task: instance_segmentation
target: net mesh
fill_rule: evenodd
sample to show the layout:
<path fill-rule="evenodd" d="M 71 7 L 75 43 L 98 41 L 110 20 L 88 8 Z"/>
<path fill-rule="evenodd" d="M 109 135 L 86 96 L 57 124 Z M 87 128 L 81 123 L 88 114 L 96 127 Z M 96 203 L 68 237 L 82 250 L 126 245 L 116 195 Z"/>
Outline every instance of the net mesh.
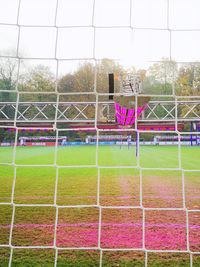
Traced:
<path fill-rule="evenodd" d="M 1 102 L 1 129 L 10 130 L 14 137 L 14 142 L 11 163 L 5 157 L 0 164 L 0 168 L 13 167 L 13 177 L 10 201 L 0 201 L 2 213 L 8 221 L 3 221 L 0 227 L 9 231 L 9 239 L 0 244 L 0 249 L 9 249 L 8 266 L 12 266 L 15 252 L 21 249 L 24 256 L 32 249 L 53 250 L 54 266 L 59 266 L 58 259 L 71 251 L 90 251 L 98 254 L 98 266 L 103 266 L 107 256 L 115 259 L 115 252 L 131 258 L 143 258 L 144 266 L 150 266 L 153 255 L 181 255 L 185 254 L 189 257 L 188 266 L 195 266 L 193 263 L 200 253 L 200 234 L 198 194 L 200 167 L 192 165 L 193 161 L 199 164 L 199 159 L 195 160 L 185 153 L 181 138 L 185 136 L 198 136 L 199 128 L 194 132 L 193 127 L 184 131 L 179 131 L 179 124 L 185 122 L 199 122 L 199 97 L 198 90 L 185 95 L 179 94 L 176 85 L 174 59 L 179 66 L 190 64 L 198 66 L 199 54 L 193 51 L 198 51 L 200 25 L 195 20 L 198 1 L 174 1 L 167 0 L 159 1 L 131 0 L 105 1 L 99 0 L 69 1 L 65 7 L 63 0 L 47 1 L 0 1 L 2 9 L 0 24 L 0 30 L 8 39 L 0 45 L 0 62 L 12 62 L 16 67 L 13 75 L 14 85 L 0 89 L 6 100 Z M 102 89 L 101 62 L 104 58 L 112 59 L 116 62 L 126 62 L 129 58 L 133 66 L 145 61 L 146 66 L 162 62 L 162 58 L 167 58 L 168 63 L 164 67 L 164 80 L 161 87 L 149 93 L 147 84 L 143 81 L 144 90 L 142 96 L 151 98 L 142 117 L 136 119 L 133 128 L 120 129 L 120 135 L 131 134 L 136 139 L 130 154 L 122 147 L 118 155 L 112 156 L 121 158 L 113 163 L 102 159 L 107 156 L 102 150 L 98 136 L 105 134 L 119 134 L 119 128 L 102 129 L 98 124 L 99 109 L 103 110 L 103 114 L 110 114 L 112 103 L 107 100 L 108 92 Z M 17 179 L 25 168 L 32 168 L 33 172 L 47 168 L 53 169 L 55 181 L 53 202 L 27 203 L 16 201 L 17 191 Z M 18 139 L 26 129 L 30 131 L 46 131 L 48 122 L 52 123 L 48 130 L 54 132 L 56 136 L 54 155 L 51 163 L 47 160 L 41 164 L 39 158 L 46 155 L 38 156 L 38 162 L 25 163 L 18 158 Z M 95 171 L 96 184 L 90 187 L 90 194 L 96 194 L 95 201 L 72 202 L 65 204 L 60 193 L 62 172 L 69 174 L 72 169 L 80 173 L 85 169 Z M 61 160 L 62 156 L 59 148 L 59 136 L 70 135 L 70 132 L 80 134 L 83 129 L 96 135 L 95 148 L 89 159 L 80 164 L 79 154 L 75 154 L 75 160 L 67 164 Z M 161 154 L 154 152 L 155 164 L 145 164 L 143 160 L 148 160 L 148 145 L 143 149 L 143 136 L 160 135 L 160 128 L 163 122 L 172 125 L 174 129 L 165 127 L 163 134 L 176 137 L 174 144 L 177 150 L 171 154 L 176 153 L 176 162 L 171 162 L 163 151 L 162 157 L 166 158 L 164 165 L 156 164 Z M 42 222 L 44 232 L 50 228 L 52 242 L 17 242 L 16 224 L 22 228 L 20 235 L 29 235 L 26 229 L 26 210 L 31 209 L 29 216 L 37 216 L 37 209 L 46 210 L 52 216 L 45 214 L 45 223 L 39 220 L 34 224 L 27 220 L 33 229 Z M 48 84 L 23 88 L 23 74 L 26 67 L 25 62 L 49 63 L 54 73 L 54 86 Z M 77 69 L 77 63 L 89 62 L 93 65 L 91 83 L 86 85 L 82 79 L 82 85 L 77 84 L 71 91 L 61 91 L 59 80 L 65 68 Z M 111 188 L 106 193 L 106 178 L 117 170 L 120 187 L 125 193 L 129 192 L 130 196 L 112 196 Z M 148 205 L 153 197 L 149 189 L 154 186 L 163 196 L 158 198 L 157 204 Z M 198 200 L 190 206 L 188 193 L 190 179 L 195 179 L 192 195 Z M 133 93 L 136 111 L 142 97 Z M 137 186 L 128 182 L 130 174 L 138 179 Z M 170 185 L 170 177 L 178 177 L 176 183 Z M 11 217 L 7 216 L 3 207 L 11 210 Z M 39 234 L 45 240 L 45 235 L 36 229 L 35 235 Z M 82 229 L 63 231 L 67 227 Z M 74 184 L 68 187 L 73 195 Z M 3 48 L 8 48 L 10 41 L 13 45 L 9 51 Z M 179 199 L 176 203 L 172 202 L 174 195 Z M 40 123 L 33 129 L 31 122 Z M 173 191 L 164 193 L 163 187 Z M 87 241 L 87 230 L 91 240 Z M 109 71 L 116 71 L 112 65 Z M 70 129 L 65 122 L 71 122 Z M 10 101 L 12 93 L 15 101 Z M 77 254 L 80 262 L 82 254 Z M 141 125 L 142 121 L 150 126 Z M 93 109 L 93 116 L 88 110 Z M 1 80 L 5 72 L 1 72 Z M 158 127 L 150 127 L 157 123 Z M 176 236 L 175 242 L 171 240 Z M 106 197 L 112 200 L 106 201 Z M 163 199 L 167 200 L 163 205 Z M 122 200 L 127 198 L 131 201 Z M 167 90 L 169 83 L 171 87 Z M 192 153 L 197 153 L 197 149 Z"/>

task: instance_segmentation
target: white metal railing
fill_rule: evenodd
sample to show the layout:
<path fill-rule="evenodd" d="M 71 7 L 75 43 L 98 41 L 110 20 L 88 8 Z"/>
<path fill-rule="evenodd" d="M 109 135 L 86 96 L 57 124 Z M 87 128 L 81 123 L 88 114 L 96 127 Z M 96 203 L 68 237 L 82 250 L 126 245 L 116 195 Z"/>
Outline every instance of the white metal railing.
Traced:
<path fill-rule="evenodd" d="M 53 122 L 56 116 L 57 122 L 91 122 L 95 121 L 95 116 L 96 102 L 58 102 L 60 103 L 52 102 L 18 102 L 18 104 L 15 102 L 0 102 L 0 122 L 13 122 L 15 118 L 15 114 L 17 111 L 16 118 L 16 122 Z M 173 121 L 177 118 L 177 121 L 200 121 L 200 106 L 199 101 L 188 99 L 190 100 L 170 101 L 150 101 L 142 115 L 143 116 L 137 120 L 139 121 Z M 114 107 L 114 103 L 110 101 L 111 102 L 99 102 L 99 108 L 101 108 L 103 116 L 109 121 L 114 121 L 115 115 Z"/>

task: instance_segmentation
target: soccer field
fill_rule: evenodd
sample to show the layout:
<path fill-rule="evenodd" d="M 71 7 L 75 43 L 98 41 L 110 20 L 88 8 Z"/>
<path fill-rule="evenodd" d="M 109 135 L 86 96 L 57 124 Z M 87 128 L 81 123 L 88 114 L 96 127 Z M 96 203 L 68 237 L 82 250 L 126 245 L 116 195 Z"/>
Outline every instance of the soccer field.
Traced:
<path fill-rule="evenodd" d="M 54 246 L 58 247 L 57 266 L 99 266 L 100 257 L 102 260 L 102 266 L 144 266 L 145 257 L 144 248 L 148 251 L 148 266 L 190 266 L 190 255 L 188 249 L 194 252 L 193 259 L 193 266 L 200 266 L 200 255 L 194 253 L 200 251 L 200 147 L 152 146 L 140 146 L 138 159 L 136 155 L 135 147 L 103 146 L 76 146 L 67 146 L 65 147 L 58 147 L 57 151 L 51 147 L 17 147 L 15 152 L 12 147 L 0 148 L 0 203 L 8 203 L 0 206 L 0 266 L 8 266 L 11 243 L 14 247 L 12 254 L 12 266 L 54 266 L 55 252 Z M 15 201 L 15 211 L 9 203 Z M 13 163 L 13 158 L 17 167 L 5 163 Z M 174 251 L 172 254 L 164 251 Z M 100 246 L 103 253 L 98 250 Z M 12 225 L 12 214 L 14 219 Z"/>
<path fill-rule="evenodd" d="M 93 166 L 111 166 L 137 166 L 135 146 L 132 146 L 129 150 L 126 145 L 122 147 L 116 146 L 99 146 L 98 149 L 94 146 L 68 146 L 64 147 L 58 147 L 57 154 L 55 147 L 16 147 L 16 155 L 14 152 L 12 147 L 0 147 L 0 163 L 11 163 L 13 160 L 13 153 L 14 155 L 15 163 L 21 165 L 50 165 L 55 163 L 60 166 L 78 166 L 82 165 Z M 179 151 L 178 146 L 140 146 L 138 159 L 140 168 L 182 168 L 187 170 L 200 169 L 200 148 L 196 146 L 192 147 L 182 146 Z M 179 167 L 179 155 L 181 164 Z"/>

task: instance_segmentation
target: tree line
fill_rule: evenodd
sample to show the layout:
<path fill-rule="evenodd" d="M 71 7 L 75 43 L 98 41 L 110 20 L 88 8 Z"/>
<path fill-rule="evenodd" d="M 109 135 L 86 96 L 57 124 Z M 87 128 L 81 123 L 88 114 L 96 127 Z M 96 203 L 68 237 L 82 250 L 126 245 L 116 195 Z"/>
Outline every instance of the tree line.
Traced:
<path fill-rule="evenodd" d="M 60 93 L 94 92 L 94 90 L 100 93 L 108 93 L 108 73 L 114 73 L 115 77 L 115 92 L 119 92 L 120 88 L 120 76 L 129 72 L 140 75 L 143 83 L 143 94 L 170 95 L 173 91 L 178 95 L 190 95 L 194 96 L 199 95 L 200 89 L 200 63 L 191 63 L 179 65 L 177 62 L 164 59 L 160 63 L 155 63 L 146 69 L 137 70 L 133 67 L 127 70 L 121 65 L 110 59 L 103 59 L 96 64 L 96 66 L 90 62 L 86 62 L 79 66 L 76 71 L 67 73 L 61 76 L 56 78 L 49 67 L 42 65 L 37 65 L 32 68 L 24 66 L 24 73 L 18 73 L 18 64 L 17 60 L 9 59 L 0 59 L 0 101 L 15 101 L 15 94 L 9 93 L 17 88 L 21 92 L 31 92 L 28 94 L 21 94 L 21 101 L 42 101 L 44 97 L 41 92 L 49 92 L 49 95 L 45 95 L 46 101 L 54 101 L 55 97 L 54 93 L 56 89 Z M 75 97 L 70 97 L 71 101 L 84 101 L 93 99 L 91 95 L 87 94 L 86 93 L 85 98 L 80 95 Z M 31 94 L 33 92 L 40 92 L 37 94 Z M 66 99 L 64 96 L 63 98 L 64 102 Z"/>

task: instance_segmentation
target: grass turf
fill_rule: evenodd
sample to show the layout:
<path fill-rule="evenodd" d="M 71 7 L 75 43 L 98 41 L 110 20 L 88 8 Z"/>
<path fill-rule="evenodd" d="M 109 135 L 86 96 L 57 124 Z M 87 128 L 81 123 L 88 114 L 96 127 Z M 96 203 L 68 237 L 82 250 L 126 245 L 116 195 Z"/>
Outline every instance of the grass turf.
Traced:
<path fill-rule="evenodd" d="M 97 152 L 95 146 L 58 147 L 56 164 L 60 166 L 72 166 L 68 168 L 60 168 L 58 174 L 54 166 L 31 167 L 27 165 L 42 165 L 54 163 L 55 149 L 51 147 L 17 147 L 15 163 L 25 165 L 16 168 L 16 178 L 14 198 L 14 202 L 18 204 L 53 204 L 56 182 L 56 174 L 58 179 L 56 201 L 58 205 L 96 205 L 97 201 L 98 172 L 96 166 L 96 155 L 99 167 L 115 167 L 117 168 L 100 169 L 100 204 L 114 206 L 119 205 L 140 205 L 140 176 L 139 169 L 121 169 L 116 166 L 136 166 L 135 148 L 120 147 L 100 146 Z M 12 239 L 13 245 L 53 245 L 55 215 L 55 209 L 43 207 L 44 208 L 17 207 L 15 213 L 15 221 Z M 178 170 L 168 171 L 142 170 L 143 182 L 143 206 L 148 207 L 182 207 L 182 173 Z M 86 242 L 84 235 L 84 225 L 81 229 L 83 222 L 94 229 L 92 239 L 87 242 L 97 242 L 98 210 L 92 209 L 79 212 L 70 208 L 68 213 L 65 208 L 59 215 L 60 230 L 57 234 L 59 241 L 58 246 L 65 246 L 70 240 L 72 247 L 77 241 L 76 236 L 80 239 L 82 234 L 82 243 Z M 140 146 L 140 153 L 139 162 L 141 168 L 179 168 L 178 147 L 168 147 Z M 41 250 L 37 252 L 33 250 L 14 249 L 12 266 L 53 266 L 54 262 L 55 251 L 49 250 Z M 99 260 L 99 251 L 90 252 L 76 251 L 69 250 L 58 254 L 58 266 L 98 266 Z M 199 199 L 200 189 L 200 172 L 192 172 L 186 171 L 185 178 L 186 206 L 190 209 L 200 209 Z M 127 253 L 108 256 L 109 253 L 103 252 L 103 266 L 144 266 L 144 256 Z M 10 166 L 0 165 L 0 202 L 10 202 L 14 175 L 14 168 Z M 200 170 L 200 147 L 182 147 L 180 152 L 181 160 L 181 167 L 186 170 Z M 156 253 L 148 258 L 149 266 L 189 266 L 188 254 L 181 259 L 178 254 L 169 258 L 165 255 L 160 256 Z M 8 244 L 12 209 L 10 205 L 0 206 L 0 244 Z M 106 238 L 110 233 L 110 238 L 114 240 L 117 230 L 127 237 L 130 232 L 126 232 L 129 226 L 113 229 L 113 234 L 105 227 L 104 231 L 105 241 L 102 246 L 110 245 Z M 10 163 L 13 159 L 13 149 L 9 147 L 0 149 L 0 163 Z M 0 248 L 0 266 L 8 266 L 9 249 Z M 111 222 L 115 223 L 120 221 L 121 210 L 118 215 L 112 213 L 104 214 L 103 223 Z M 198 228 L 199 215 L 195 213 L 193 218 L 191 214 L 190 221 Z M 193 226 L 191 233 L 194 239 L 198 239 L 200 235 Z M 199 266 L 199 257 L 194 257 L 193 267 Z M 127 222 L 131 213 L 128 212 L 121 222 L 123 224 Z M 197 241 L 193 246 L 194 251 L 199 251 L 199 243 Z M 69 225 L 79 224 L 80 228 L 69 229 Z M 74 236 L 73 240 L 63 239 L 66 235 Z M 131 221 L 131 223 L 140 223 L 140 218 L 138 214 L 138 221 Z M 182 221 L 176 218 L 175 222 L 181 225 Z M 167 219 L 162 216 L 161 223 Z M 83 168 L 86 164 L 91 168 Z M 77 169 L 75 166 L 83 166 Z M 174 224 L 173 220 L 168 224 Z M 82 218 L 87 218 L 86 222 Z"/>
<path fill-rule="evenodd" d="M 63 166 L 96 165 L 96 152 L 98 155 L 98 166 L 136 166 L 137 162 L 135 155 L 135 146 L 129 149 L 125 146 L 120 149 L 118 146 L 100 146 L 97 153 L 95 146 L 69 146 L 65 147 L 59 147 L 57 151 L 57 159 L 56 164 Z M 141 168 L 163 168 L 167 167 L 172 168 L 178 168 L 179 164 L 179 154 L 177 146 L 140 146 L 139 159 Z M 15 162 L 18 164 L 32 164 L 36 165 L 49 164 L 54 164 L 55 149 L 52 147 L 17 147 Z M 200 169 L 200 147 L 189 147 L 183 146 L 180 151 L 181 163 L 181 167 L 185 169 Z M 2 147 L 0 150 L 0 163 L 11 163 L 13 160 L 13 148 L 7 147 Z"/>

